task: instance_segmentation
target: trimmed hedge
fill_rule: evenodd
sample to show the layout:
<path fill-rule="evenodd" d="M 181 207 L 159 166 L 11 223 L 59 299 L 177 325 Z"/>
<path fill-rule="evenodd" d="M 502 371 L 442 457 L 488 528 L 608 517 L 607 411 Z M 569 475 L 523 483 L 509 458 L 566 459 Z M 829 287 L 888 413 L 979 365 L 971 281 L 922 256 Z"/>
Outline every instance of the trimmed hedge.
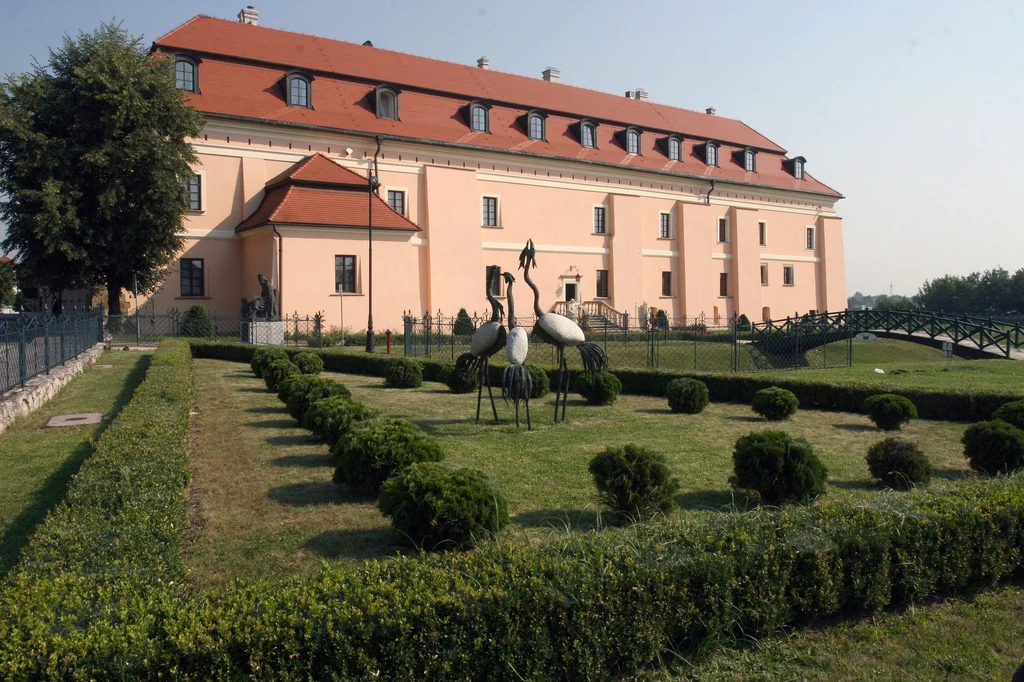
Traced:
<path fill-rule="evenodd" d="M 252 353 L 249 365 L 257 378 L 263 378 L 263 371 L 268 365 L 277 360 L 286 360 L 290 357 L 282 348 L 265 346 L 256 348 Z"/>
<path fill-rule="evenodd" d="M 805 502 L 825 492 L 825 483 L 828 473 L 826 468 L 813 451 L 812 446 L 805 440 L 792 438 L 784 431 L 767 430 L 751 433 L 738 439 L 733 453 L 734 473 L 728 480 L 733 487 L 756 491 L 766 503 Z"/>
<path fill-rule="evenodd" d="M 575 379 L 574 390 L 584 397 L 588 405 L 604 406 L 613 404 L 623 388 L 621 382 L 613 373 L 602 371 L 595 374 L 585 373 L 578 373 Z"/>
<path fill-rule="evenodd" d="M 303 425 L 332 447 L 337 443 L 341 436 L 347 433 L 354 425 L 381 416 L 379 411 L 343 395 L 314 401 L 305 414 L 303 420 Z"/>
<path fill-rule="evenodd" d="M 1014 472 L 1024 467 L 1024 432 L 1008 423 L 1000 420 L 995 420 L 971 425 L 964 432 L 961 441 L 964 447 L 964 455 L 969 461 L 971 468 L 981 473 L 992 475 Z"/>
<path fill-rule="evenodd" d="M 280 383 L 290 377 L 300 374 L 298 367 L 288 360 L 274 360 L 263 369 L 263 379 L 268 390 L 272 392 L 277 393 Z"/>
<path fill-rule="evenodd" d="M 860 384 L 844 381 L 827 381 L 782 377 L 774 373 L 749 373 L 713 374 L 643 370 L 616 369 L 612 373 L 620 379 L 623 393 L 664 397 L 669 382 L 680 377 L 691 377 L 701 380 L 708 388 L 711 402 L 750 404 L 757 390 L 774 386 L 792 391 L 803 408 L 847 412 L 860 414 L 866 397 L 885 391 L 906 397 L 914 403 L 921 419 L 972 422 L 991 419 L 995 411 L 1006 403 L 1021 400 L 1021 393 L 1001 392 L 965 392 L 952 389 L 946 390 L 903 388 L 874 384 Z M 326 349 L 316 351 L 324 360 L 326 371 L 384 377 L 394 356 L 347 353 L 338 350 Z M 193 357 L 210 358 L 249 363 L 256 347 L 233 343 L 192 340 Z M 442 373 L 444 362 L 419 358 L 425 381 L 443 382 Z M 502 366 L 492 366 L 492 385 L 500 385 Z M 557 369 L 545 368 L 552 381 L 557 377 Z M 299 349 L 286 349 L 293 354 Z"/>
<path fill-rule="evenodd" d="M 601 502 L 611 513 L 616 522 L 642 521 L 660 514 L 666 514 L 675 509 L 675 494 L 679 487 L 679 480 L 672 475 L 664 456 L 646 448 L 631 444 L 619 447 L 610 447 L 594 456 L 588 466 Z"/>
<path fill-rule="evenodd" d="M 423 380 L 423 373 L 421 365 L 415 361 L 404 357 L 396 357 L 391 362 L 387 369 L 385 377 L 385 386 L 392 388 L 397 388 L 404 389 L 421 387 Z"/>
<path fill-rule="evenodd" d="M 796 395 L 785 389 L 773 387 L 757 390 L 752 401 L 752 410 L 770 421 L 780 421 L 788 419 L 797 412 L 799 405 Z"/>
<path fill-rule="evenodd" d="M 347 485 L 356 490 L 367 493 L 378 494 L 384 481 L 396 473 L 416 462 L 438 462 L 444 458 L 443 452 L 436 440 L 422 432 L 418 427 L 404 419 L 380 418 L 360 423 L 341 437 L 330 451 L 338 464 L 334 474 L 334 482 Z"/>
<path fill-rule="evenodd" d="M 455 364 L 445 364 L 442 369 L 442 382 L 447 385 L 451 393 L 456 394 L 464 394 L 472 392 L 476 390 L 478 385 L 476 377 L 462 377 L 455 370 Z"/>
<path fill-rule="evenodd" d="M 864 403 L 864 411 L 877 427 L 885 431 L 901 431 L 902 426 L 917 418 L 918 414 L 913 402 L 903 396 L 892 394 L 880 394 L 868 397 Z"/>
<path fill-rule="evenodd" d="M 995 411 L 992 418 L 1003 421 L 1019 429 L 1024 430 L 1024 400 L 1020 400 L 1005 404 Z"/>
<path fill-rule="evenodd" d="M 290 415 L 298 421 L 302 423 L 307 412 L 312 404 L 320 400 L 335 397 L 350 397 L 351 393 L 344 384 L 330 379 L 313 375 L 300 374 L 291 377 L 282 382 L 279 396 L 285 403 Z"/>
<path fill-rule="evenodd" d="M 314 353 L 306 351 L 295 354 L 292 358 L 293 363 L 297 366 L 302 374 L 309 375 L 317 375 L 321 373 L 323 369 L 323 362 L 321 358 Z"/>
<path fill-rule="evenodd" d="M 697 414 L 703 411 L 709 403 L 709 393 L 706 385 L 699 380 L 687 378 L 676 378 L 667 384 L 666 393 L 670 410 L 675 413 Z"/>
<path fill-rule="evenodd" d="M 890 437 L 876 443 L 869 448 L 866 459 L 872 477 L 879 480 L 882 485 L 892 488 L 906 488 L 916 484 L 924 484 L 929 482 L 933 469 L 927 457 L 913 441 L 894 437 Z"/>

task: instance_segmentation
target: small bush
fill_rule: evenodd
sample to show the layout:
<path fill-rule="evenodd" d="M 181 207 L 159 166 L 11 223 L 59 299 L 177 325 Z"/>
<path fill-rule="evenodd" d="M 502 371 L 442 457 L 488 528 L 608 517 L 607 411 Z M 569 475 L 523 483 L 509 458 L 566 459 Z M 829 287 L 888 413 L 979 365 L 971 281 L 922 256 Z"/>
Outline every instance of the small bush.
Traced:
<path fill-rule="evenodd" d="M 335 397 L 350 397 L 350 392 L 344 385 L 334 380 L 315 376 L 298 374 L 282 382 L 282 386 L 287 387 L 283 399 L 292 417 L 302 423 L 306 413 L 313 403 L 323 399 Z"/>
<path fill-rule="evenodd" d="M 379 411 L 346 396 L 336 396 L 318 400 L 312 403 L 303 418 L 303 425 L 332 447 L 337 443 L 341 436 L 347 434 L 355 425 L 381 416 Z"/>
<path fill-rule="evenodd" d="M 294 356 L 293 360 L 294 364 L 298 367 L 301 373 L 305 375 L 317 375 L 321 373 L 323 369 L 323 360 L 317 354 L 309 352 L 300 352 Z"/>
<path fill-rule="evenodd" d="M 622 388 L 621 382 L 616 375 L 606 372 L 600 372 L 593 374 L 584 372 L 578 375 L 575 384 L 576 391 L 585 398 L 589 405 L 610 405 L 615 402 Z"/>
<path fill-rule="evenodd" d="M 642 447 L 630 444 L 622 447 L 608 448 L 594 457 L 589 464 L 589 469 L 602 502 L 618 521 L 632 520 L 637 521 L 671 511 L 675 506 L 674 495 L 680 486 L 678 480 L 671 475 L 664 456 Z"/>
<path fill-rule="evenodd" d="M 1000 420 L 1005 422 L 1019 429 L 1024 430 L 1024 400 L 1018 400 L 1003 405 L 996 410 L 993 415 L 993 419 Z"/>
<path fill-rule="evenodd" d="M 550 392 L 550 378 L 546 370 L 540 366 L 528 364 L 526 367 L 530 374 L 532 379 L 532 389 L 530 395 L 530 399 L 537 399 L 542 398 Z"/>
<path fill-rule="evenodd" d="M 736 488 L 752 490 L 758 493 L 763 501 L 768 503 L 803 502 L 823 493 L 828 470 L 814 453 L 811 445 L 801 439 L 792 439 L 786 432 L 769 430 L 749 434 L 738 439 L 733 453 L 734 473 L 729 483 Z"/>
<path fill-rule="evenodd" d="M 289 360 L 288 354 L 282 348 L 274 347 L 264 347 L 257 347 L 253 354 L 250 366 L 257 378 L 263 378 L 263 371 L 268 365 L 277 360 Z"/>
<path fill-rule="evenodd" d="M 409 422 L 401 419 L 376 419 L 359 425 L 340 438 L 331 451 L 338 463 L 333 480 L 339 484 L 344 483 L 357 490 L 374 494 L 378 493 L 383 482 L 399 471 L 417 462 L 436 462 L 443 459 L 443 453 L 438 443 Z"/>
<path fill-rule="evenodd" d="M 918 416 L 916 408 L 910 400 L 903 396 L 892 394 L 881 394 L 868 397 L 864 402 L 864 410 L 879 429 L 887 431 L 896 431 L 901 430 L 902 426 Z"/>
<path fill-rule="evenodd" d="M 382 487 L 378 504 L 380 511 L 392 521 L 393 528 L 419 547 L 429 551 L 450 548 L 461 549 L 468 548 L 497 533 L 509 521 L 506 498 L 488 479 L 484 473 L 475 469 L 460 469 L 452 470 L 433 462 L 414 463 L 385 482 Z"/>
<path fill-rule="evenodd" d="M 461 308 L 457 314 L 456 319 L 453 325 L 453 334 L 457 336 L 470 336 L 474 333 L 475 327 L 472 319 L 468 314 L 465 308 Z"/>
<path fill-rule="evenodd" d="M 463 394 L 473 392 L 477 387 L 477 381 L 475 377 L 463 377 L 455 370 L 455 366 L 451 364 L 446 364 L 441 370 L 440 374 L 443 381 L 448 387 L 451 393 L 456 394 Z"/>
<path fill-rule="evenodd" d="M 1010 473 L 1024 467 L 1024 432 L 1004 421 L 994 420 L 971 425 L 964 432 L 961 441 L 964 447 L 964 455 L 969 460 L 971 468 L 982 473 L 992 475 Z"/>
<path fill-rule="evenodd" d="M 670 409 L 676 413 L 697 414 L 703 411 L 709 403 L 709 394 L 706 384 L 699 380 L 686 378 L 681 378 L 670 381 L 666 388 L 666 394 Z"/>
<path fill-rule="evenodd" d="M 403 357 L 399 357 L 392 360 L 385 376 L 385 385 L 390 388 L 416 388 L 421 386 L 423 381 L 422 368 L 420 364 L 412 360 Z"/>
<path fill-rule="evenodd" d="M 215 336 L 215 323 L 210 317 L 206 308 L 203 305 L 197 304 L 190 307 L 183 316 L 180 328 L 180 335 L 187 337 L 209 338 Z"/>
<path fill-rule="evenodd" d="M 751 408 L 760 415 L 771 421 L 779 421 L 787 419 L 797 412 L 799 404 L 796 395 L 791 391 L 777 387 L 769 387 L 755 392 Z"/>
<path fill-rule="evenodd" d="M 276 393 L 279 387 L 280 382 L 289 377 L 294 375 L 299 374 L 299 369 L 293 363 L 288 360 L 275 360 L 265 367 L 263 371 L 263 377 L 268 390 Z"/>
<path fill-rule="evenodd" d="M 868 451 L 866 459 L 872 477 L 879 480 L 882 485 L 892 488 L 906 488 L 914 484 L 924 484 L 929 481 L 932 473 L 932 467 L 927 457 L 914 442 L 904 439 L 889 437 L 871 446 Z"/>

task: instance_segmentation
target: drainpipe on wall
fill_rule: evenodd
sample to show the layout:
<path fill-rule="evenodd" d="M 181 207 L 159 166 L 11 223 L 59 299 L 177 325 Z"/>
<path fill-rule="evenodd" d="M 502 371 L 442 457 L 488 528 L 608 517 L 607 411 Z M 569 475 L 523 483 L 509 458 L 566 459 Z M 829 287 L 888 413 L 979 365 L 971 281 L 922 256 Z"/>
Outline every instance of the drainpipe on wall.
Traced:
<path fill-rule="evenodd" d="M 278 318 L 283 320 L 283 300 L 282 296 L 283 280 L 283 237 L 277 228 L 276 224 L 271 224 L 273 232 L 278 237 L 278 254 L 277 285 Z"/>
<path fill-rule="evenodd" d="M 715 188 L 715 179 L 709 179 L 710 184 L 710 188 L 705 198 L 705 204 L 710 206 L 710 197 Z"/>

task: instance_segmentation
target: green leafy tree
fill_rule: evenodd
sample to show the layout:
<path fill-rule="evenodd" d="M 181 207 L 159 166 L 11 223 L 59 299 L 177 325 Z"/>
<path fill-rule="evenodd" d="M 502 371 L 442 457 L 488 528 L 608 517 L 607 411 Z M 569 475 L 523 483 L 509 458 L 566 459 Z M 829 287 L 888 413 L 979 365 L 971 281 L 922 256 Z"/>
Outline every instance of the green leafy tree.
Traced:
<path fill-rule="evenodd" d="M 7 260 L 0 260 L 0 306 L 10 306 L 14 304 L 16 293 L 15 288 L 16 284 L 14 268 L 12 262 Z"/>
<path fill-rule="evenodd" d="M 140 291 L 151 291 L 164 279 L 164 270 L 180 250 L 186 195 L 183 183 L 196 159 L 188 138 L 198 136 L 204 126 L 200 113 L 186 106 L 183 93 L 175 88 L 172 61 L 151 55 L 142 43 L 115 24 L 103 24 L 96 32 L 65 39 L 61 49 L 51 51 L 47 62 L 0 85 L 0 215 L 8 223 L 8 234 L 2 246 L 18 253 L 18 261 L 33 280 L 56 291 L 93 285 L 106 285 L 111 314 L 120 314 L 120 289 L 131 287 L 136 275 Z"/>

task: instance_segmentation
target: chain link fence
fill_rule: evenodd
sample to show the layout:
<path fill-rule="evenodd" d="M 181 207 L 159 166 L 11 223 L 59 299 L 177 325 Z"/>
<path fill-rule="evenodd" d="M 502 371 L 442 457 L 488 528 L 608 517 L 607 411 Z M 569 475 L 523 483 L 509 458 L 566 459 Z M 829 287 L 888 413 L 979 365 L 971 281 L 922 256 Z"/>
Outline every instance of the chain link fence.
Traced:
<path fill-rule="evenodd" d="M 98 310 L 66 312 L 59 316 L 27 313 L 0 317 L 0 394 L 19 386 L 24 386 L 26 381 L 72 359 L 102 340 L 103 336 L 103 310 Z"/>
<path fill-rule="evenodd" d="M 852 329 L 824 336 L 822 329 L 797 327 L 794 334 L 755 334 L 753 327 L 742 318 L 704 318 L 669 319 L 663 316 L 641 320 L 629 319 L 623 324 L 614 324 L 605 317 L 592 323 L 584 316 L 578 321 L 588 342 L 601 346 L 608 358 L 610 367 L 616 369 L 660 369 L 670 371 L 713 372 L 752 372 L 811 367 L 845 367 L 851 365 Z M 489 319 L 474 315 L 447 316 L 440 312 L 419 316 L 405 315 L 403 345 L 405 355 L 452 362 L 460 355 L 469 351 L 473 332 Z M 531 338 L 529 360 L 530 364 L 555 365 L 556 347 Z M 516 324 L 530 330 L 537 318 L 517 316 Z M 505 360 L 499 353 L 494 359 L 499 364 Z"/>

